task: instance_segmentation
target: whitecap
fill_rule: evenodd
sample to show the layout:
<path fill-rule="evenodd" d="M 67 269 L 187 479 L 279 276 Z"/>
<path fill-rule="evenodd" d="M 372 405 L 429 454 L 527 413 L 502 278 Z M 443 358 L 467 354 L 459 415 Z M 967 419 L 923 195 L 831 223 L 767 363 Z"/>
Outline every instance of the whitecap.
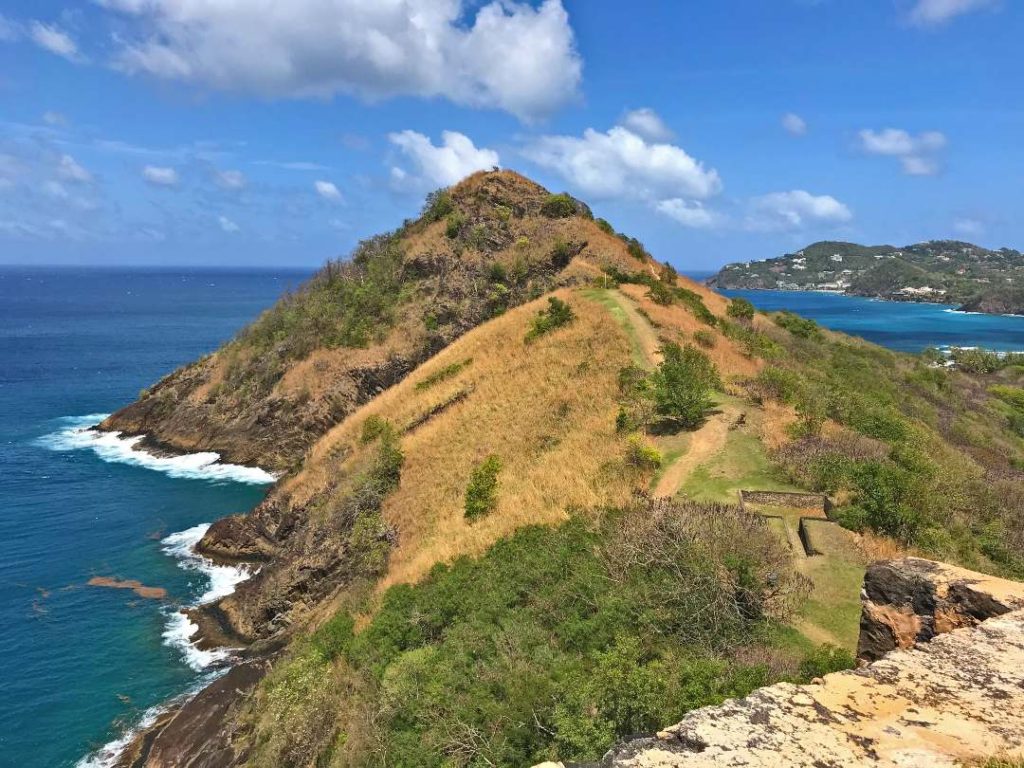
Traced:
<path fill-rule="evenodd" d="M 175 478 L 195 479 L 219 482 L 235 482 L 258 485 L 263 485 L 275 482 L 276 476 L 262 468 L 222 463 L 217 452 L 203 452 L 169 456 L 158 456 L 141 449 L 139 445 L 144 436 L 123 437 L 120 432 L 99 431 L 93 428 L 106 418 L 108 414 L 91 414 L 85 416 L 64 418 L 60 430 L 38 439 L 37 444 L 54 451 L 64 451 L 92 449 L 102 461 L 138 466 L 161 472 Z"/>
<path fill-rule="evenodd" d="M 211 525 L 204 523 L 166 537 L 161 541 L 163 551 L 179 560 L 179 565 L 184 569 L 200 573 L 208 580 L 207 590 L 201 594 L 194 607 L 215 601 L 232 593 L 237 585 L 252 576 L 255 571 L 243 565 L 236 566 L 220 565 L 197 553 L 194 548 L 206 533 Z M 168 621 L 163 636 L 165 643 L 177 649 L 181 652 L 186 663 L 196 671 L 201 671 L 217 664 L 222 664 L 231 658 L 234 649 L 217 648 L 210 650 L 201 650 L 190 640 L 199 628 L 182 610 L 176 610 L 168 614 Z"/>

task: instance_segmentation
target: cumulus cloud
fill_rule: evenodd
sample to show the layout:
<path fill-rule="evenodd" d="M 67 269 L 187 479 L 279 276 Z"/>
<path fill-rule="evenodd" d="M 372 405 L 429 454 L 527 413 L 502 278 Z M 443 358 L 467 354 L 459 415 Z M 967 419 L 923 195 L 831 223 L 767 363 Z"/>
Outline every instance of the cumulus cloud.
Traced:
<path fill-rule="evenodd" d="M 244 188 L 247 184 L 247 180 L 244 174 L 238 170 L 222 170 L 215 173 L 215 181 L 222 188 L 230 190 L 239 190 Z"/>
<path fill-rule="evenodd" d="M 658 114 L 651 108 L 642 108 L 627 112 L 621 122 L 623 126 L 638 135 L 651 141 L 667 141 L 673 138 L 673 133 Z"/>
<path fill-rule="evenodd" d="M 54 54 L 73 61 L 79 58 L 78 46 L 74 40 L 65 32 L 54 25 L 50 25 L 35 21 L 30 24 L 28 30 L 29 37 L 38 46 Z"/>
<path fill-rule="evenodd" d="M 596 198 L 630 197 L 651 200 L 675 198 L 705 199 L 720 192 L 722 184 L 717 172 L 706 167 L 680 147 L 665 143 L 653 143 L 623 126 L 616 126 L 604 133 L 588 128 L 581 137 L 567 136 L 542 136 L 524 148 L 524 155 L 533 162 L 557 173 L 568 182 L 586 194 Z"/>
<path fill-rule="evenodd" d="M 545 0 L 538 6 L 512 0 L 494 0 L 480 8 L 470 0 L 392 0 L 386 3 L 363 0 L 251 0 L 245 3 L 214 0 L 100 0 L 102 5 L 135 20 L 135 35 L 122 43 L 116 60 L 120 69 L 227 90 L 248 92 L 273 97 L 324 97 L 344 92 L 374 99 L 403 95 L 447 98 L 460 105 L 503 109 L 525 120 L 544 117 L 577 96 L 583 66 L 575 46 L 574 35 L 561 0 Z"/>
<path fill-rule="evenodd" d="M 705 229 L 712 228 L 719 225 L 722 221 L 721 217 L 709 209 L 700 201 L 687 201 L 680 198 L 672 198 L 659 201 L 654 205 L 656 210 L 683 225 L 690 228 Z"/>
<path fill-rule="evenodd" d="M 90 172 L 83 167 L 70 155 L 64 153 L 61 157 L 58 163 L 57 174 L 62 180 L 83 183 L 87 183 L 93 180 Z"/>
<path fill-rule="evenodd" d="M 814 195 L 802 189 L 768 194 L 750 200 L 750 208 L 746 223 L 749 229 L 764 231 L 779 230 L 795 230 L 817 225 L 836 225 L 848 222 L 853 218 L 852 212 L 846 205 L 830 195 Z"/>
<path fill-rule="evenodd" d="M 917 0 L 910 13 L 910 18 L 913 23 L 924 26 L 940 25 L 958 16 L 972 12 L 995 7 L 999 0 Z"/>
<path fill-rule="evenodd" d="M 240 231 L 239 226 L 233 221 L 225 216 L 222 215 L 217 219 L 221 229 L 226 233 L 232 234 Z"/>
<path fill-rule="evenodd" d="M 332 182 L 324 180 L 316 180 L 313 185 L 316 192 L 320 197 L 331 202 L 338 203 L 342 202 L 343 198 L 341 193 L 337 186 Z"/>
<path fill-rule="evenodd" d="M 940 165 L 935 156 L 948 145 L 947 137 L 939 131 L 930 131 L 914 134 L 902 129 L 888 128 L 878 131 L 867 129 L 861 130 L 858 135 L 860 147 L 865 152 L 869 154 L 898 158 L 905 174 L 912 175 L 935 175 L 940 169 Z"/>
<path fill-rule="evenodd" d="M 802 136 L 806 135 L 808 128 L 806 121 L 800 116 L 791 112 L 783 116 L 781 122 L 783 129 L 792 136 Z"/>
<path fill-rule="evenodd" d="M 145 181 L 155 186 L 170 187 L 176 186 L 180 180 L 177 171 L 171 167 L 147 166 L 143 168 L 142 175 Z"/>
<path fill-rule="evenodd" d="M 400 132 L 390 134 L 389 139 L 413 165 L 412 172 L 398 166 L 392 167 L 392 180 L 400 186 L 450 186 L 476 171 L 500 165 L 500 156 L 492 149 L 476 147 L 470 138 L 461 133 L 453 131 L 442 131 L 440 145 L 434 145 L 426 135 L 410 130 Z"/>

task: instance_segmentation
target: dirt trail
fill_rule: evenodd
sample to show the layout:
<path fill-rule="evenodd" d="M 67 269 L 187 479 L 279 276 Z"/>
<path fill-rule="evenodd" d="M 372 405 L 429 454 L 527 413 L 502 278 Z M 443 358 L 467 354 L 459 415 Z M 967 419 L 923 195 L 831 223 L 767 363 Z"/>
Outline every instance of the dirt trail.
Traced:
<path fill-rule="evenodd" d="M 690 441 L 687 451 L 666 470 L 659 480 L 654 490 L 654 496 L 674 496 L 694 469 L 703 464 L 724 447 L 730 428 L 738 419 L 742 411 L 737 405 L 725 404 L 710 416 L 701 428 L 690 434 Z"/>
<path fill-rule="evenodd" d="M 617 290 L 609 290 L 608 294 L 625 314 L 627 319 L 635 334 L 648 364 L 654 366 L 661 362 L 660 348 L 661 344 L 655 331 L 649 322 L 638 310 L 637 306 L 629 297 Z"/>

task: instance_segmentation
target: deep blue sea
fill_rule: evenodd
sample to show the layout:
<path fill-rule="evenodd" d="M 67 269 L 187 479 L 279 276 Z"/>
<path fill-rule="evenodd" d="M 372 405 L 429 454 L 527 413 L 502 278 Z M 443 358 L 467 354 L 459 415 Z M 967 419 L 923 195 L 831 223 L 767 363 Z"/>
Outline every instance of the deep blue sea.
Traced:
<path fill-rule="evenodd" d="M 216 666 L 212 657 L 192 651 L 183 640 L 188 628 L 176 608 L 228 591 L 241 575 L 233 569 L 216 569 L 189 554 L 188 545 L 216 518 L 252 508 L 266 491 L 265 473 L 209 465 L 213 457 L 200 455 L 169 461 L 146 460 L 115 439 L 96 440 L 79 429 L 134 399 L 140 390 L 179 365 L 213 349 L 306 275 L 294 272 L 73 270 L 0 268 L 0 765 L 50 768 L 74 765 L 139 722 L 153 706 L 194 686 Z M 168 590 L 168 600 L 141 599 L 130 590 L 86 586 L 93 575 L 130 579 Z M 84 764 L 103 765 L 101 757 Z"/>
<path fill-rule="evenodd" d="M 104 764 L 103 748 L 153 713 L 153 708 L 216 674 L 217 659 L 191 649 L 185 641 L 189 629 L 176 608 L 226 593 L 244 575 L 232 568 L 215 568 L 188 553 L 206 525 L 221 516 L 251 509 L 267 490 L 265 472 L 214 464 L 210 454 L 159 460 L 130 450 L 128 442 L 83 431 L 175 367 L 217 347 L 306 274 L 289 272 L 0 269 L 0 764 L 30 768 Z M 895 304 L 824 294 L 743 291 L 761 309 L 790 309 L 830 326 L 905 351 L 950 344 L 1024 350 L 1024 319 L 957 314 L 937 305 Z M 167 601 L 144 599 L 127 590 L 86 586 L 91 576 L 131 579 L 168 590 Z"/>

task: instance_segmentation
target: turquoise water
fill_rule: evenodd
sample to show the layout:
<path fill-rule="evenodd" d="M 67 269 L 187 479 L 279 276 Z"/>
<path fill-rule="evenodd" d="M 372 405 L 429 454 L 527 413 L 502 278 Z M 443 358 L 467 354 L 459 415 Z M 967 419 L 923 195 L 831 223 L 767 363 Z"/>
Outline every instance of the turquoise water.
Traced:
<path fill-rule="evenodd" d="M 215 348 L 305 275 L 298 273 L 0 269 L 0 610 L 0 765 L 68 767 L 138 723 L 150 708 L 216 674 L 217 659 L 192 651 L 183 640 L 187 629 L 175 609 L 228 590 L 241 575 L 233 569 L 215 569 L 188 554 L 188 546 L 211 520 L 254 507 L 266 490 L 266 474 L 210 465 L 210 455 L 164 462 L 140 460 L 116 439 L 95 440 L 76 429 L 134 399 L 140 389 L 181 364 Z M 167 601 L 140 599 L 132 591 L 85 586 L 92 575 L 133 579 L 168 590 Z"/>
<path fill-rule="evenodd" d="M 194 652 L 184 641 L 187 630 L 175 608 L 225 593 L 244 574 L 232 569 L 215 569 L 189 554 L 189 546 L 213 519 L 253 508 L 266 491 L 264 473 L 212 464 L 210 455 L 158 460 L 131 452 L 123 440 L 97 437 L 81 429 L 136 397 L 139 390 L 181 364 L 215 348 L 285 290 L 301 281 L 303 273 L 180 271 L 0 269 L 0 539 L 0 765 L 70 767 L 134 727 L 163 702 L 217 673 L 219 659 Z M 914 351 L 931 345 L 987 346 L 1000 349 L 1024 349 L 1024 318 L 962 315 L 934 305 L 892 304 L 832 295 L 777 292 L 740 292 L 764 309 L 790 309 L 837 328 L 895 348 Z M 135 580 L 169 591 L 165 602 L 141 599 L 129 591 L 85 586 L 93 575 Z M 103 765 L 102 755 L 83 764 Z"/>
<path fill-rule="evenodd" d="M 884 301 L 824 293 L 776 291 L 722 291 L 725 295 L 746 297 L 759 309 L 769 311 L 788 310 L 815 320 L 823 326 L 867 339 L 873 342 L 899 351 L 918 352 L 928 347 L 977 346 L 1003 351 L 1024 351 L 1024 316 L 1000 316 L 956 312 L 954 307 L 946 305 Z"/>

